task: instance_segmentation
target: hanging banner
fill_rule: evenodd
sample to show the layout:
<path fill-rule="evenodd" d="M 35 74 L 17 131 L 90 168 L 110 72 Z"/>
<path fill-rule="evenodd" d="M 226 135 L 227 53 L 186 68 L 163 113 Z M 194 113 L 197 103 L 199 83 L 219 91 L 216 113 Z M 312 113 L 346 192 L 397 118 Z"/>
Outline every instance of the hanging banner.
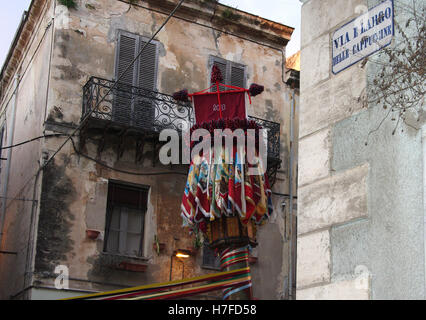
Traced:
<path fill-rule="evenodd" d="M 246 92 L 236 92 L 229 91 L 225 92 L 220 93 L 221 106 L 219 106 L 218 100 L 217 94 L 213 94 L 193 95 L 196 123 L 199 124 L 220 119 L 220 112 L 219 107 L 221 108 L 223 119 L 246 119 L 245 96 Z"/>
<path fill-rule="evenodd" d="M 337 74 L 368 56 L 389 45 L 393 39 L 394 31 L 394 15 L 393 0 L 387 0 L 370 9 L 365 13 L 357 18 L 344 25 L 335 31 L 332 37 L 332 70 L 333 74 Z"/>

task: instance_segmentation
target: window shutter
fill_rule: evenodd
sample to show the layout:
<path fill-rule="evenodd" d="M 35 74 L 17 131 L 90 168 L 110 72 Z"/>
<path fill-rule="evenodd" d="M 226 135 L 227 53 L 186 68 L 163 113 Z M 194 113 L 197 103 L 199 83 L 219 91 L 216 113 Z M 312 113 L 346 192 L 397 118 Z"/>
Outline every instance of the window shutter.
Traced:
<path fill-rule="evenodd" d="M 139 59 L 138 82 L 138 87 L 147 90 L 154 91 L 156 88 L 157 60 L 157 48 L 156 44 L 151 42 L 146 46 Z M 154 128 L 153 124 L 155 117 L 155 107 L 152 99 L 142 98 L 136 102 L 134 113 L 135 119 L 135 124 L 137 127 L 141 127 L 148 130 Z M 141 39 L 139 49 L 140 50 L 145 46 L 147 42 Z"/>
<path fill-rule="evenodd" d="M 245 88 L 245 69 L 243 66 L 235 65 L 237 64 L 232 64 L 231 66 L 231 70 L 230 85 L 234 86 L 241 87 Z"/>
<path fill-rule="evenodd" d="M 157 55 L 157 46 L 156 42 L 151 42 L 146 47 L 132 67 L 127 70 L 117 85 L 117 89 L 114 93 L 113 120 L 114 121 L 124 125 L 129 125 L 151 131 L 154 128 L 155 110 L 152 91 L 156 89 L 157 71 L 158 58 Z M 138 35 L 122 31 L 119 34 L 116 58 L 116 67 L 115 74 L 117 80 L 132 62 L 146 44 L 147 40 Z M 137 92 L 139 88 L 149 90 L 150 92 L 143 91 Z"/>
<path fill-rule="evenodd" d="M 133 61 L 137 54 L 138 36 L 126 33 L 120 33 L 117 49 L 116 60 L 116 67 L 115 76 L 117 80 L 122 76 L 117 86 L 114 97 L 113 116 L 114 121 L 122 124 L 129 125 L 130 123 L 132 111 L 132 86 L 134 86 L 136 81 L 137 64 L 136 63 L 123 74 L 126 69 Z"/>
<path fill-rule="evenodd" d="M 227 64 L 225 59 L 224 62 L 219 61 L 215 59 L 213 63 L 213 65 L 216 65 L 220 70 L 222 74 L 223 78 L 222 84 L 223 83 L 227 84 L 228 81 L 227 76 Z M 225 87 L 221 86 L 219 87 L 221 91 L 226 89 Z M 215 92 L 217 91 L 216 87 L 214 87 L 213 86 L 212 91 Z M 212 86 L 212 83 L 211 84 Z"/>
<path fill-rule="evenodd" d="M 226 60 L 216 57 L 211 57 L 211 66 L 216 65 L 220 70 L 222 74 L 223 78 L 222 83 L 229 85 L 241 87 L 245 88 L 245 66 L 240 64 L 235 63 L 231 61 Z M 220 86 L 220 90 L 230 90 L 230 89 Z M 212 88 L 212 92 L 217 92 L 216 88 Z"/>
<path fill-rule="evenodd" d="M 116 66 L 116 80 L 120 77 L 136 56 L 137 52 L 136 49 L 137 41 L 137 37 L 134 35 L 128 35 L 120 34 L 118 50 L 118 54 Z M 130 85 L 134 85 L 136 66 L 135 64 L 130 68 L 129 68 L 120 80 L 120 83 L 122 83 Z"/>
<path fill-rule="evenodd" d="M 146 47 L 142 53 L 139 59 L 139 65 L 138 86 L 145 89 L 151 90 L 155 90 L 155 85 L 157 65 L 157 46 L 151 42 Z M 140 50 L 145 46 L 146 42 L 144 41 L 140 41 Z"/>

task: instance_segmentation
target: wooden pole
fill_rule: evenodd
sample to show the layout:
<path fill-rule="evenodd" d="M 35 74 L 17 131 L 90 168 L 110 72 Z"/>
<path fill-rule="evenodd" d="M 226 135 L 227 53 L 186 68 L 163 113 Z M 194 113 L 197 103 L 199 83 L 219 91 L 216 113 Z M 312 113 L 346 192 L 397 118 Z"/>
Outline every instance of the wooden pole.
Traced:
<path fill-rule="evenodd" d="M 249 253 L 248 245 L 240 248 L 235 248 L 230 247 L 223 250 L 220 257 L 221 263 L 222 271 L 231 271 L 249 267 L 248 259 Z M 250 284 L 240 287 L 233 288 L 235 287 L 228 288 L 223 291 L 223 296 L 224 300 L 252 300 L 252 287 L 250 281 Z"/>
<path fill-rule="evenodd" d="M 217 92 L 219 107 L 220 118 L 223 119 L 222 112 L 222 108 L 221 104 L 220 95 L 219 83 L 217 80 L 216 84 Z"/>

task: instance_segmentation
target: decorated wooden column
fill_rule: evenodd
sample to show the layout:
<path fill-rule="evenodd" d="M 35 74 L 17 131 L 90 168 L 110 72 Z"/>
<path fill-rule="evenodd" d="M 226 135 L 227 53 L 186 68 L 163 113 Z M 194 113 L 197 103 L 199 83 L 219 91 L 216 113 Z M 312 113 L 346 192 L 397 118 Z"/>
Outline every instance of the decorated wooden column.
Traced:
<path fill-rule="evenodd" d="M 213 221 L 208 224 L 206 234 L 211 248 L 220 252 L 221 271 L 231 271 L 245 268 L 249 268 L 248 260 L 250 249 L 257 245 L 256 238 L 256 225 L 254 221 L 251 221 L 245 226 L 236 215 L 229 217 L 224 217 Z M 227 300 L 252 300 L 252 292 L 251 283 L 240 286 L 228 288 L 223 291 L 223 298 Z"/>
<path fill-rule="evenodd" d="M 185 226 L 189 226 L 192 232 L 202 233 L 209 246 L 220 255 L 222 271 L 229 271 L 243 269 L 249 270 L 248 258 L 250 249 L 257 245 L 256 238 L 257 228 L 267 220 L 272 212 L 271 192 L 265 167 L 259 154 L 259 147 L 262 128 L 255 122 L 247 119 L 245 99 L 247 94 L 251 104 L 251 98 L 263 92 L 263 86 L 252 84 L 249 89 L 221 84 L 222 78 L 219 68 L 213 66 L 211 82 L 212 86 L 200 92 L 189 94 L 186 89 L 173 94 L 176 100 L 185 101 L 192 100 L 194 104 L 196 123 L 190 130 L 191 136 L 198 129 L 203 129 L 202 142 L 210 141 L 212 147 L 207 151 L 202 149 L 191 162 L 182 201 L 182 215 Z M 226 288 L 223 293 L 223 299 L 232 300 L 248 300 L 252 298 L 251 277 L 250 280 L 236 286 Z M 222 132 L 233 132 L 238 129 L 240 133 L 244 132 L 244 146 L 239 145 L 235 140 L 230 146 L 223 143 L 221 135 L 219 146 L 215 145 L 218 129 Z M 249 139 L 254 149 L 254 163 L 248 159 L 247 143 Z M 192 141 L 188 143 L 192 149 L 202 141 Z M 226 91 L 220 91 L 220 87 L 224 87 Z M 209 92 L 214 87 L 217 92 Z"/>

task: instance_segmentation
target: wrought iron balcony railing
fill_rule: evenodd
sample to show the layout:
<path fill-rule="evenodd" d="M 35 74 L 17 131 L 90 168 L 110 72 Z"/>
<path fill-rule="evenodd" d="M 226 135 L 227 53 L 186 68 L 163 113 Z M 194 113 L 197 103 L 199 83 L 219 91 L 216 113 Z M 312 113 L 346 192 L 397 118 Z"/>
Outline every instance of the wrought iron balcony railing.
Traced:
<path fill-rule="evenodd" d="M 83 118 L 90 113 L 90 118 L 112 122 L 116 124 L 147 132 L 159 132 L 163 129 L 169 128 L 180 131 L 190 124 L 193 118 L 191 105 L 187 104 L 178 103 L 169 95 L 145 89 L 124 84 L 119 84 L 113 87 L 114 83 L 113 81 L 95 77 L 91 77 L 87 84 L 83 87 L 83 107 L 82 114 Z"/>
<path fill-rule="evenodd" d="M 170 95 L 124 84 L 118 84 L 113 88 L 114 82 L 109 80 L 96 77 L 91 77 L 83 89 L 83 95 L 82 118 L 85 118 L 90 113 L 89 119 L 107 123 L 109 125 L 120 126 L 147 133 L 158 133 L 165 128 L 174 129 L 180 131 L 190 127 L 194 122 L 194 114 L 191 105 L 175 101 Z M 262 119 L 251 117 L 250 118 L 256 121 L 259 125 L 268 130 L 268 158 L 273 159 L 279 159 L 280 146 L 280 124 Z"/>
<path fill-rule="evenodd" d="M 275 159 L 279 159 L 280 157 L 280 124 L 275 122 L 270 121 L 263 119 L 258 118 L 249 116 L 250 119 L 256 121 L 257 124 L 263 128 L 268 130 L 268 158 Z"/>

